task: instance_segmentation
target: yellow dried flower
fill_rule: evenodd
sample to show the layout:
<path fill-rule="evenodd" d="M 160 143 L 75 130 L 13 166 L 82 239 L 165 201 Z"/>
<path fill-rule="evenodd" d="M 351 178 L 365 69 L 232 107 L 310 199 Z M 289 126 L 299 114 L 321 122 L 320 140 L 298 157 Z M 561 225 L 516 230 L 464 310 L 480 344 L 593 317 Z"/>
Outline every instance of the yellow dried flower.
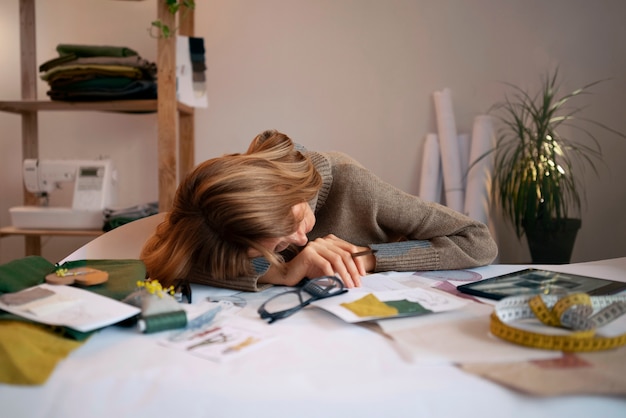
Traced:
<path fill-rule="evenodd" d="M 149 280 L 147 281 L 138 281 L 137 284 L 138 287 L 143 287 L 149 293 L 157 296 L 161 298 L 168 293 L 171 295 L 175 294 L 173 285 L 165 289 L 164 289 L 160 283 L 156 280 Z"/>

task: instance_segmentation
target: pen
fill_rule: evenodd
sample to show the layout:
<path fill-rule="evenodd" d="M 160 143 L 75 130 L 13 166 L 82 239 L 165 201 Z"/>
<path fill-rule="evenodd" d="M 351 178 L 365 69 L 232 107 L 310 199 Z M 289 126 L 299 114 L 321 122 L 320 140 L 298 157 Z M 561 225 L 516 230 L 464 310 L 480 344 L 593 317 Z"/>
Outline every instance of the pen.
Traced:
<path fill-rule="evenodd" d="M 352 258 L 354 258 L 367 255 L 372 255 L 376 253 L 378 251 L 374 249 L 369 249 L 364 251 L 356 252 L 351 254 Z"/>

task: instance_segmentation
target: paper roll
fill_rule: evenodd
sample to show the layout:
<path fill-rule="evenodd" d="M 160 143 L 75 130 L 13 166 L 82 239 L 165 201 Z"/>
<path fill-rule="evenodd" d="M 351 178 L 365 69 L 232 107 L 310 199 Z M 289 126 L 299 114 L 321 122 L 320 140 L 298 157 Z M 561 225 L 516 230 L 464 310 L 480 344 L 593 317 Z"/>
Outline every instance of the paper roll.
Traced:
<path fill-rule="evenodd" d="M 493 124 L 492 118 L 487 115 L 477 115 L 474 120 L 470 153 L 470 167 L 467 177 L 466 195 L 464 212 L 470 217 L 483 223 L 488 224 L 489 218 L 489 201 L 491 178 L 491 174 L 493 167 L 493 156 L 491 155 L 483 158 L 475 164 L 477 160 L 494 147 L 495 143 Z"/>
<path fill-rule="evenodd" d="M 464 209 L 464 189 L 461 172 L 461 165 L 458 144 L 458 139 L 456 125 L 452 105 L 450 89 L 446 88 L 441 91 L 434 92 L 434 98 L 441 154 L 442 158 L 443 178 L 443 182 L 447 206 L 462 213 Z"/>
<path fill-rule="evenodd" d="M 461 183 L 463 186 L 465 193 L 466 191 L 466 178 L 469 165 L 469 158 L 471 146 L 471 138 L 470 134 L 466 133 L 459 133 L 458 135 L 459 159 L 460 163 Z"/>
<path fill-rule="evenodd" d="M 425 139 L 423 149 L 421 170 L 419 196 L 422 200 L 440 203 L 442 191 L 442 183 L 443 181 L 441 169 L 441 158 L 439 142 L 436 133 L 428 133 Z"/>

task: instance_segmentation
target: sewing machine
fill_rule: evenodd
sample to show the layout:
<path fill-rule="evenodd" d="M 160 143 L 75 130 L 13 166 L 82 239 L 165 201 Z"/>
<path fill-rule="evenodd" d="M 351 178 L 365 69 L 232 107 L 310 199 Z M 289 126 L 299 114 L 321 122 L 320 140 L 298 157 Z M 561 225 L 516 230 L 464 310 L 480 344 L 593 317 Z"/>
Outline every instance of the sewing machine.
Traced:
<path fill-rule="evenodd" d="M 27 206 L 13 207 L 9 209 L 14 227 L 27 229 L 101 229 L 103 225 L 103 209 L 116 204 L 117 188 L 117 174 L 110 159 L 96 160 L 48 160 L 26 159 L 23 164 L 23 176 L 25 187 L 28 191 L 35 194 L 41 201 L 41 206 Z M 74 186 L 71 207 L 53 207 L 48 205 L 49 194 L 61 188 L 61 183 L 73 182 Z"/>

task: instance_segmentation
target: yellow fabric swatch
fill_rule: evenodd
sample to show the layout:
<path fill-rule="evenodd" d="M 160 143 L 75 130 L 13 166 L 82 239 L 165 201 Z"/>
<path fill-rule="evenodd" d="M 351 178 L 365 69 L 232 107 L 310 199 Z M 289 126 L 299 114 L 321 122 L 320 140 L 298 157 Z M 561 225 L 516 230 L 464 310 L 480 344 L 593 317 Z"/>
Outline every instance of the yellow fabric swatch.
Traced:
<path fill-rule="evenodd" d="M 381 317 L 394 316 L 398 314 L 398 310 L 382 302 L 374 295 L 371 293 L 355 301 L 347 303 L 342 303 L 341 305 L 355 314 L 360 317 L 367 317 L 372 316 Z"/>
<path fill-rule="evenodd" d="M 59 361 L 68 356 L 71 351 L 83 344 L 84 342 L 62 337 L 41 326 L 21 321 L 3 320 L 0 324 L 0 382 L 9 384 L 36 385 L 45 383 Z"/>

